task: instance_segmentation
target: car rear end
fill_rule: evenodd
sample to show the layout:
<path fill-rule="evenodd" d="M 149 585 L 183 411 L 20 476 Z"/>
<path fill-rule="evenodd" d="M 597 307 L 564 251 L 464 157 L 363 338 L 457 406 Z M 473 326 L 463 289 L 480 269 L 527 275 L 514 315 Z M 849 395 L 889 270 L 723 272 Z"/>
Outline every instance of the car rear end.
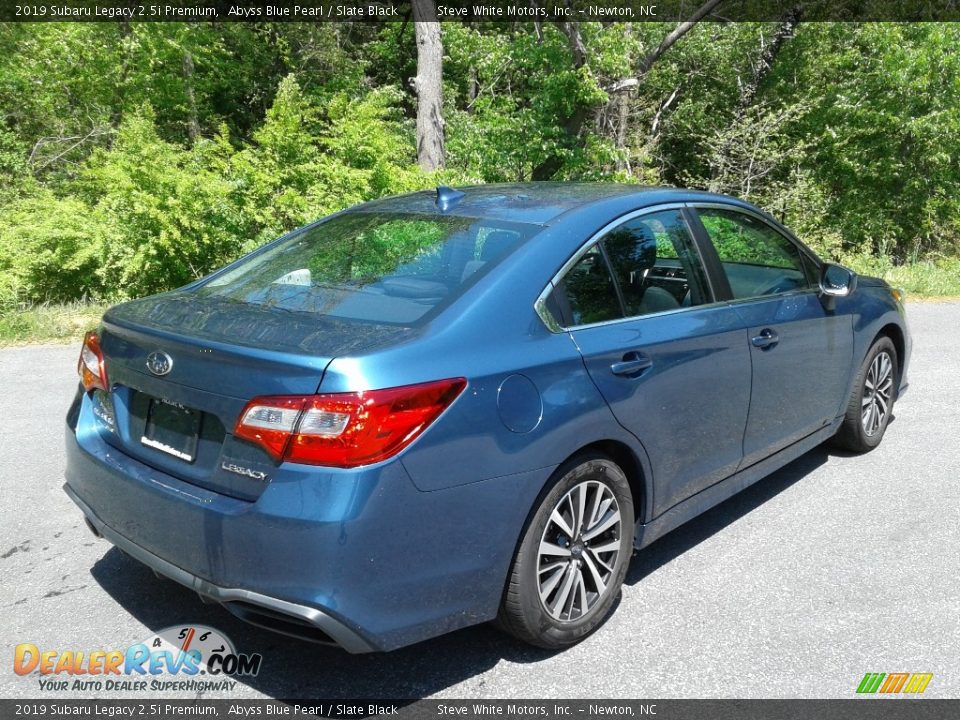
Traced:
<path fill-rule="evenodd" d="M 355 214 L 324 230 L 325 222 L 282 240 L 190 288 L 121 305 L 107 312 L 98 331 L 86 337 L 78 366 L 81 383 L 67 417 L 66 492 L 82 510 L 92 530 L 132 556 L 249 621 L 296 636 L 336 644 L 352 652 L 386 650 L 487 617 L 448 619 L 487 581 L 482 555 L 442 563 L 438 549 L 421 542 L 425 519 L 450 513 L 450 497 L 418 490 L 398 458 L 455 405 L 469 383 L 464 376 L 424 377 L 412 368 L 411 382 L 371 389 L 361 377 L 337 376 L 338 393 L 324 392 L 325 371 L 334 358 L 370 357 L 419 340 L 432 320 L 534 230 L 502 223 L 494 226 L 473 220 Z M 454 502 L 466 506 L 487 500 L 499 490 L 491 485 L 464 490 Z M 361 239 L 374 248 L 351 267 L 342 266 L 345 244 Z M 376 243 L 401 246 L 395 257 L 384 257 Z"/>

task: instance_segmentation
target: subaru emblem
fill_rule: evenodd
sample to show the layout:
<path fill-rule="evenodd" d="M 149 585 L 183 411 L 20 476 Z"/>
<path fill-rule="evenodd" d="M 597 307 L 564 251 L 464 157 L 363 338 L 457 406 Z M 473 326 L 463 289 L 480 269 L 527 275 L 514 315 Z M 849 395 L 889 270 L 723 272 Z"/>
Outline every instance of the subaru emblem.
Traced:
<path fill-rule="evenodd" d="M 173 365 L 173 359 L 167 354 L 161 351 L 154 351 L 147 356 L 146 365 L 147 369 L 154 375 L 161 376 L 168 374 L 171 370 Z"/>

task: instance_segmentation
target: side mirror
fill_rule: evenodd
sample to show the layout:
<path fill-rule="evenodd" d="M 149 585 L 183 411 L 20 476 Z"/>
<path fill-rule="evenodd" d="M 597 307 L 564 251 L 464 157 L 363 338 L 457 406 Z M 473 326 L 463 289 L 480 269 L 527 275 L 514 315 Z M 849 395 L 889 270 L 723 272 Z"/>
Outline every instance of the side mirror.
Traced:
<path fill-rule="evenodd" d="M 820 291 L 820 297 L 826 309 L 833 311 L 836 297 L 846 297 L 853 293 L 857 285 L 857 274 L 841 265 L 830 263 L 825 263 L 822 269 L 819 285 Z"/>

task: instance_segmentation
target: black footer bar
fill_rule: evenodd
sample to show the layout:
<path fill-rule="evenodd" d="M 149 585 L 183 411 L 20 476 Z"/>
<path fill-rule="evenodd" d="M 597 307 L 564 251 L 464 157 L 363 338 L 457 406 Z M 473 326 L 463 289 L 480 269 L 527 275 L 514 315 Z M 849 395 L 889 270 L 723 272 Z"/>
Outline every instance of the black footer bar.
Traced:
<path fill-rule="evenodd" d="M 0 718 L 181 718 L 328 718 L 338 720 L 379 717 L 393 717 L 413 720 L 461 718 L 465 720 L 500 718 L 508 720 L 587 720 L 627 718 L 641 720 L 951 720 L 960 717 L 960 700 L 897 696 L 873 696 L 846 700 L 463 700 L 224 700 L 132 699 L 76 700 L 66 699 L 0 700 Z"/>

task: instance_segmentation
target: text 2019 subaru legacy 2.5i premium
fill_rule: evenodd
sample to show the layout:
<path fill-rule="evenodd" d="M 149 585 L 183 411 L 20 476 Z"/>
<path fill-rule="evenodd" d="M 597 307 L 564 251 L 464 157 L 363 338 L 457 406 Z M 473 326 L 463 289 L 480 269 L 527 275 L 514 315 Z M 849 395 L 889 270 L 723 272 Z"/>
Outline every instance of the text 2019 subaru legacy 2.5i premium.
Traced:
<path fill-rule="evenodd" d="M 137 559 L 253 623 L 360 652 L 395 648 L 489 619 L 526 641 L 557 649 L 580 640 L 600 624 L 613 606 L 634 548 L 640 548 L 829 438 L 856 452 L 879 444 L 905 381 L 911 343 L 899 294 L 885 283 L 824 262 L 769 216 L 744 202 L 715 194 L 600 184 L 528 184 L 423 192 L 366 203 L 307 226 L 184 288 L 115 306 L 84 342 L 79 366 L 82 382 L 68 415 L 66 489 L 94 530 Z"/>

